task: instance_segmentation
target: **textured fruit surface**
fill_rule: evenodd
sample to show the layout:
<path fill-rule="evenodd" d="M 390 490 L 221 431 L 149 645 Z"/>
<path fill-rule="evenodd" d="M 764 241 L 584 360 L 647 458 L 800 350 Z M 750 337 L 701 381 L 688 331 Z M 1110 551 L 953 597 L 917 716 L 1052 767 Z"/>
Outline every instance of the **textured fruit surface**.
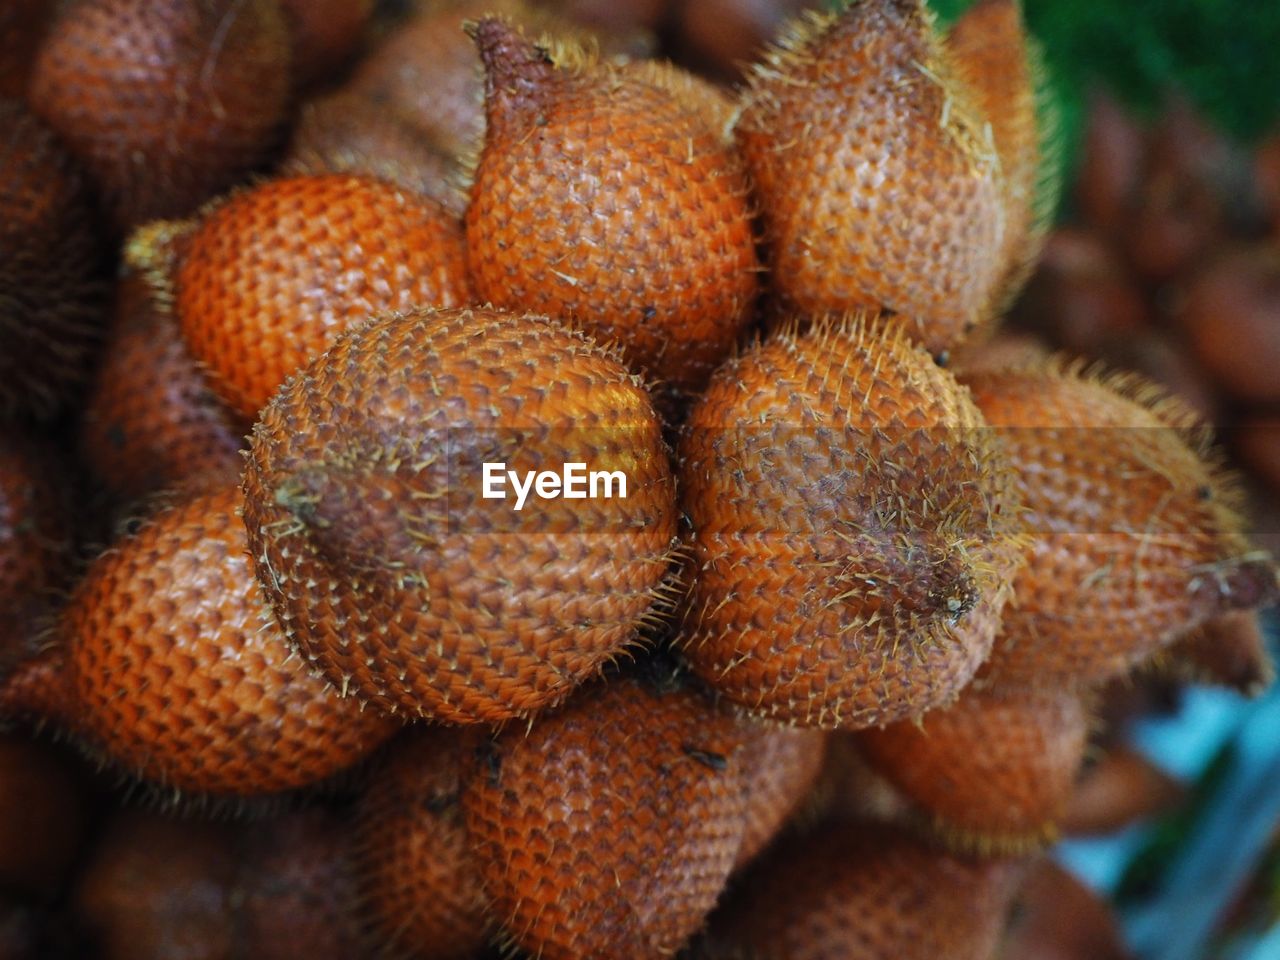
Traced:
<path fill-rule="evenodd" d="M 170 315 L 155 306 L 149 286 L 137 274 L 123 277 L 118 286 L 114 322 L 88 394 L 80 432 L 80 451 L 95 474 L 121 501 L 133 501 L 156 491 L 192 484 L 232 485 L 241 472 L 243 440 L 193 361 Z"/>
<path fill-rule="evenodd" d="M 206 213 L 190 237 L 175 276 L 175 313 L 192 355 L 208 369 L 211 382 L 233 410 L 250 421 L 289 375 L 329 347 L 339 333 L 380 313 L 422 306 L 461 306 L 469 300 L 460 225 L 437 203 L 378 180 L 342 175 L 278 179 L 236 195 Z"/>
<path fill-rule="evenodd" d="M 374 6 L 374 0 L 280 0 L 291 31 L 294 75 L 297 83 L 323 82 L 336 73 L 357 50 L 362 38 L 362 31 L 369 19 Z"/>
<path fill-rule="evenodd" d="M 1156 766 L 1140 752 L 1122 744 L 1114 748 L 1083 772 L 1077 782 L 1061 819 L 1061 831 L 1067 835 L 1105 835 L 1125 828 L 1140 820 L 1171 811 L 1184 799 L 1185 790 L 1180 782 Z"/>
<path fill-rule="evenodd" d="M 859 320 L 820 326 L 801 336 L 780 335 L 724 365 L 688 417 L 679 450 L 682 503 L 693 524 L 692 546 L 697 569 L 682 650 L 695 671 L 718 691 L 755 712 L 804 726 L 859 727 L 914 716 L 954 698 L 988 654 L 1021 550 L 1016 539 L 1016 506 L 1002 453 L 965 392 L 924 350 L 875 324 Z"/>
<path fill-rule="evenodd" d="M 35 64 L 30 93 L 32 107 L 57 130 L 95 179 L 120 230 L 150 219 L 183 216 L 269 156 L 284 120 L 290 84 L 289 37 L 277 0 L 81 0 L 62 11 Z"/>
<path fill-rule="evenodd" d="M 942 838 L 957 849 L 983 852 L 1017 850 L 1038 845 L 1054 835 L 1084 756 L 1089 718 L 1079 695 L 1071 691 L 980 691 L 970 688 L 953 705 L 930 712 L 918 722 L 903 722 L 860 733 L 862 749 L 870 764 L 903 792 L 929 818 Z"/>
<path fill-rule="evenodd" d="M 1228 609 L 1254 607 L 1276 596 L 1276 573 L 1270 558 L 1251 549 L 1241 533 L 1229 481 L 1208 460 L 1203 436 L 1194 430 L 1195 417 L 1135 379 L 1102 378 L 1052 364 L 1042 368 L 967 377 L 976 403 L 999 434 L 1013 466 L 1033 536 L 1028 561 L 1015 578 L 1014 599 L 1005 609 L 1002 629 L 983 674 L 1001 682 L 1052 687 L 1066 683 L 1080 684 L 1121 674 L 1206 619 Z"/>
<path fill-rule="evenodd" d="M 786 307 L 805 315 L 881 306 L 901 315 L 904 329 L 935 353 L 952 346 L 991 312 L 1002 275 L 1005 226 L 1003 191 L 996 154 L 968 92 L 952 77 L 953 69 L 920 0 L 862 0 L 838 14 L 814 15 L 797 22 L 754 73 L 736 132 L 758 195 L 770 257 L 770 283 Z"/>
<path fill-rule="evenodd" d="M 245 520 L 261 580 L 288 634 L 334 683 L 379 706 L 454 722 L 501 721 L 552 705 L 626 649 L 662 591 L 675 530 L 673 481 L 654 408 L 638 379 L 589 339 L 544 320 L 485 310 L 441 310 L 382 319 L 340 339 L 330 351 L 295 378 L 267 408 L 256 427 L 245 477 Z M 626 474 L 627 498 L 531 500 L 518 512 L 513 500 L 480 497 L 485 463 L 503 463 L 520 474 L 575 462 Z"/>
<path fill-rule="evenodd" d="M 1275 678 L 1275 668 L 1256 611 L 1234 611 L 1207 620 L 1202 625 L 1175 641 L 1168 650 L 1168 656 L 1160 665 L 1177 677 L 1192 683 L 1215 684 L 1233 689 L 1247 696 L 1258 696 L 1270 687 Z"/>
<path fill-rule="evenodd" d="M 933 960 L 990 960 L 1004 923 L 1005 909 L 1012 890 L 1016 866 L 1006 861 L 970 861 L 932 850 L 884 825 L 839 825 L 829 825 L 803 840 L 779 849 L 753 866 L 743 886 L 714 918 L 703 957 L 707 960 Z"/>
<path fill-rule="evenodd" d="M 1041 149 L 1042 136 L 1037 114 L 1037 72 L 1041 70 L 1023 26 L 1020 0 L 980 0 L 956 21 L 945 41 L 958 75 L 969 86 L 981 115 L 989 122 L 1000 165 L 1004 215 L 1004 230 L 1000 250 L 1003 273 L 995 300 L 1000 313 L 1016 296 L 1036 262 L 1052 210 L 1057 177 L 1045 182 Z"/>
<path fill-rule="evenodd" d="M 673 954 L 700 926 L 725 885 L 743 834 L 742 732 L 737 723 L 687 690 L 657 690 L 647 681 L 621 679 L 585 690 L 561 711 L 538 718 L 528 732 L 514 727 L 503 732 L 478 755 L 464 785 L 463 804 L 467 827 L 495 915 L 518 946 L 547 960 L 592 957 L 660 958 Z"/>
<path fill-rule="evenodd" d="M 0 219 L 0 416 L 18 411 L 47 415 L 56 411 L 69 391 L 85 377 L 90 353 L 100 335 L 104 252 L 94 232 L 93 210 L 80 167 L 48 128 L 18 102 L 0 99 Z"/>
<path fill-rule="evenodd" d="M 9 697 L 60 710 L 55 720 L 67 726 L 95 752 L 137 777 L 177 790 L 216 795 L 255 795 L 302 787 L 324 779 L 354 763 L 393 732 L 397 724 L 339 695 L 290 650 L 254 577 L 238 512 L 238 491 L 231 489 L 197 495 L 159 514 L 94 561 L 62 612 L 58 631 L 60 644 L 26 665 L 45 685 Z M 23 702 L 5 704 L 12 712 L 23 713 Z M 9 683 L 12 692 L 23 682 L 20 673 Z M 49 662 L 62 663 L 57 673 L 46 669 Z"/>
<path fill-rule="evenodd" d="M 487 70 L 486 109 L 488 128 L 466 216 L 468 260 L 477 297 L 508 309 L 525 309 L 578 323 L 599 338 L 617 342 L 635 368 L 685 388 L 698 388 L 732 347 L 750 318 L 760 282 L 743 165 L 699 105 L 645 79 L 640 72 L 594 63 L 582 53 L 535 46 L 503 21 L 485 19 L 473 31 Z"/>
<path fill-rule="evenodd" d="M 761 726 L 749 731 L 742 755 L 742 769 L 745 797 L 745 826 L 742 843 L 734 865 L 736 869 L 748 863 L 767 846 L 788 820 L 802 805 L 817 782 L 825 760 L 828 735 L 825 731 Z"/>
<path fill-rule="evenodd" d="M 452 214 L 461 217 L 467 200 L 457 185 L 461 175 L 458 163 L 440 150 L 432 140 L 391 104 L 383 104 L 357 90 L 342 90 L 307 102 L 301 110 L 281 171 L 287 175 L 335 173 L 361 174 L 379 178 L 440 202 Z"/>
<path fill-rule="evenodd" d="M 1133 955 L 1126 946 L 1120 925 L 1109 906 L 1077 878 L 1055 864 L 1044 862 L 1033 868 L 1020 889 L 1012 919 L 999 953 L 1000 960 L 1132 960 Z"/>
<path fill-rule="evenodd" d="M 461 804 L 461 777 L 464 753 L 478 742 L 449 731 L 414 731 L 394 743 L 370 775 L 368 788 L 358 805 L 353 846 L 353 862 L 357 877 L 362 924 L 367 932 L 367 945 L 377 956 L 409 956 L 422 960 L 471 960 L 488 942 L 487 902 L 465 829 Z"/>

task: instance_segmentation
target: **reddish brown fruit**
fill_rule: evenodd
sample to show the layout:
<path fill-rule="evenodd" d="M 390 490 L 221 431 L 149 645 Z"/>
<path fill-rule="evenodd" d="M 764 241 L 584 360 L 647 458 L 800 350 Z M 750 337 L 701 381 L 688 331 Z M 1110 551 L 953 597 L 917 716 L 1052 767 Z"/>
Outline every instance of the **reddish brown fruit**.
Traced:
<path fill-rule="evenodd" d="M 701 0 L 696 3 L 682 3 L 677 6 L 679 38 L 684 59 L 693 59 L 699 69 L 727 81 L 741 80 L 746 66 L 757 57 L 764 46 L 776 36 L 787 18 L 799 14 L 804 8 L 817 8 L 820 4 L 814 0 Z"/>
<path fill-rule="evenodd" d="M 225 487 L 234 483 L 242 468 L 242 438 L 194 363 L 171 317 L 155 305 L 150 287 L 136 274 L 124 277 L 118 286 L 115 322 L 88 396 L 80 434 L 80 449 L 88 465 L 116 498 L 129 503 L 160 490 L 199 484 Z"/>
<path fill-rule="evenodd" d="M 463 805 L 467 828 L 496 917 L 518 946 L 548 960 L 595 957 L 661 958 L 674 953 L 699 928 L 726 883 L 743 835 L 742 732 L 737 723 L 686 690 L 660 690 L 647 682 L 623 678 L 585 690 L 563 710 L 539 718 L 529 731 L 509 728 L 479 754 L 464 786 Z"/>
<path fill-rule="evenodd" d="M 1248 419 L 1232 432 L 1234 447 L 1242 462 L 1264 481 L 1271 491 L 1280 492 L 1280 415 L 1256 416 Z"/>
<path fill-rule="evenodd" d="M 1254 177 L 1263 207 L 1272 225 L 1273 236 L 1280 242 L 1280 134 L 1273 134 L 1257 148 L 1254 161 Z"/>
<path fill-rule="evenodd" d="M 304 811 L 248 826 L 225 823 L 175 822 L 140 813 L 121 813 L 110 823 L 101 844 L 82 875 L 73 899 L 76 911 L 95 942 L 102 960 L 222 960 L 238 956 L 260 960 L 341 960 L 362 955 L 354 922 L 355 894 L 344 843 L 348 823 L 319 811 Z"/>
<path fill-rule="evenodd" d="M 745 797 L 745 826 L 742 843 L 734 863 L 735 871 L 752 861 L 773 839 L 804 803 L 815 786 L 822 771 L 829 735 L 825 731 L 761 726 L 749 731 L 742 757 L 742 769 Z"/>
<path fill-rule="evenodd" d="M 354 763 L 394 731 L 396 724 L 340 696 L 293 654 L 275 623 L 246 556 L 237 490 L 197 494 L 162 512 L 101 556 L 89 569 L 61 614 L 57 644 L 23 665 L 0 688 L 0 716 L 31 715 L 52 720 L 70 730 L 92 750 L 135 776 L 177 790 L 224 796 L 256 795 L 297 788 L 321 781 Z"/>
<path fill-rule="evenodd" d="M 374 179 L 340 175 L 278 179 L 234 196 L 204 214 L 187 241 L 174 281 L 174 311 L 194 359 L 207 366 L 211 383 L 235 413 L 251 421 L 288 376 L 328 348 L 340 333 L 381 313 L 423 306 L 461 306 L 470 300 L 460 224 L 435 202 Z"/>
<path fill-rule="evenodd" d="M 466 217 L 468 260 L 477 297 L 510 309 L 526 309 L 581 324 L 600 339 L 617 342 L 634 368 L 685 389 L 697 389 L 732 348 L 750 319 L 758 287 L 758 266 L 742 165 L 700 105 L 639 73 L 585 60 L 579 52 L 552 52 L 526 41 L 506 23 L 488 18 L 473 31 L 487 70 L 487 134 Z"/>
<path fill-rule="evenodd" d="M 488 944 L 489 923 L 486 899 L 462 819 L 460 775 L 465 751 L 472 750 L 478 741 L 446 731 L 413 732 L 396 742 L 370 776 L 370 785 L 360 803 L 356 819 L 353 859 L 368 947 L 376 956 L 411 956 L 419 960 L 471 960 Z"/>
<path fill-rule="evenodd" d="M 550 0 L 548 6 L 559 14 L 573 21 L 599 30 L 608 35 L 624 34 L 640 30 L 656 30 L 662 25 L 668 10 L 673 5 L 671 0 Z"/>
<path fill-rule="evenodd" d="M 1051 862 L 1044 861 L 1032 871 L 1019 892 L 1012 920 L 999 953 L 1000 960 L 1132 960 L 1133 955 L 1126 946 L 1118 921 L 1107 904 L 1076 878 Z"/>
<path fill-rule="evenodd" d="M 1086 769 L 1078 780 L 1060 821 L 1061 832 L 1069 836 L 1089 835 L 1100 836 L 1116 832 L 1144 819 L 1167 812 L 1177 807 L 1187 793 L 1181 783 L 1156 766 L 1142 754 L 1122 744 L 1110 750 L 1096 763 Z"/>
<path fill-rule="evenodd" d="M 32 63 L 48 27 L 55 5 L 47 0 L 7 0 L 4 9 L 0 11 L 0 98 L 22 98 L 26 93 Z"/>
<path fill-rule="evenodd" d="M 1002 453 L 963 389 L 921 349 L 874 323 L 823 324 L 802 336 L 779 336 L 721 367 L 686 423 L 679 452 L 683 505 L 693 524 L 692 546 L 697 567 L 683 649 L 694 670 L 718 691 L 754 713 L 805 726 L 860 727 L 914 716 L 954 698 L 988 654 L 1020 555 L 1015 504 Z"/>
<path fill-rule="evenodd" d="M 939 960 L 990 960 L 1003 927 L 1006 908 L 1013 891 L 1016 865 L 1006 861 L 975 862 L 934 851 L 884 825 L 840 825 L 830 825 L 801 841 L 775 851 L 752 869 L 745 884 L 715 917 L 702 956 L 709 960 Z"/>
<path fill-rule="evenodd" d="M 1168 656 L 1160 665 L 1174 676 L 1192 683 L 1217 684 L 1251 697 L 1260 695 L 1269 688 L 1275 678 L 1275 667 L 1256 611 L 1237 611 L 1212 618 L 1174 643 L 1169 649 Z"/>
<path fill-rule="evenodd" d="M 0 889 L 19 891 L 48 900 L 57 895 L 82 844 L 86 821 L 85 785 L 65 757 L 46 746 L 8 735 L 0 735 Z"/>
<path fill-rule="evenodd" d="M 958 81 L 921 0 L 862 0 L 837 14 L 815 15 L 797 23 L 754 73 L 737 131 L 757 192 L 770 251 L 771 287 L 786 307 L 803 315 L 882 307 L 897 314 L 912 337 L 936 354 L 956 344 L 992 313 L 1005 270 L 1003 190 L 995 149 L 984 131 L 984 119 Z"/>
<path fill-rule="evenodd" d="M 90 354 L 101 333 L 104 249 L 94 232 L 94 218 L 79 166 L 47 127 L 18 102 L 0 99 L 0 129 L 4 129 L 5 149 L 0 154 L 0 417 L 20 412 L 53 415 L 86 374 Z"/>
<path fill-rule="evenodd" d="M 1205 433 L 1185 407 L 1137 378 L 1100 378 L 1075 368 L 1052 365 L 1039 369 L 976 375 L 967 379 L 977 405 L 1000 436 L 1014 468 L 1033 538 L 1027 564 L 1014 579 L 1014 600 L 1005 608 L 1002 628 L 983 674 L 1004 683 L 1054 688 L 1103 680 L 1123 673 L 1204 620 L 1230 609 L 1249 609 L 1269 602 L 1277 596 L 1276 568 L 1269 557 L 1252 549 L 1241 532 L 1230 479 L 1215 467 Z"/>
<path fill-rule="evenodd" d="M 1144 132 L 1119 103 L 1103 91 L 1095 90 L 1090 97 L 1076 197 L 1085 221 L 1092 227 L 1111 237 L 1118 235 L 1130 216 L 1140 184 L 1146 149 Z"/>
<path fill-rule="evenodd" d="M 264 412 L 255 430 L 245 480 L 245 519 L 261 579 L 286 630 L 334 683 L 385 709 L 456 722 L 497 722 L 551 706 L 626 650 L 663 589 L 676 526 L 672 477 L 653 406 L 639 381 L 586 337 L 543 320 L 486 310 L 443 310 L 383 319 L 348 335 L 289 384 Z M 627 478 L 627 498 L 530 502 L 518 513 L 512 500 L 480 498 L 484 462 L 501 462 L 520 473 L 584 462 L 591 471 L 621 469 Z"/>
<path fill-rule="evenodd" d="M 36 62 L 30 93 L 33 108 L 57 130 L 93 175 L 120 230 L 154 218 L 183 216 L 268 157 L 286 114 L 290 75 L 289 42 L 285 20 L 276 0 L 82 0 L 63 11 Z"/>
<path fill-rule="evenodd" d="M 1051 350 L 1042 339 L 1032 334 L 1019 333 L 1002 330 L 990 340 L 979 343 L 971 342 L 958 349 L 949 359 L 947 367 L 958 376 L 963 376 L 1040 365 L 1051 356 Z"/>
<path fill-rule="evenodd" d="M 1198 274 L 1187 287 L 1179 316 L 1199 360 L 1224 390 L 1236 397 L 1249 402 L 1280 402 L 1280 271 L 1280 245 L 1262 245 L 1228 252 Z"/>
<path fill-rule="evenodd" d="M 974 95 L 976 106 L 989 122 L 1000 165 L 1005 224 L 1000 255 L 1003 272 L 995 299 L 997 312 L 1003 313 L 1016 297 L 1029 276 L 1039 254 L 1051 216 L 1057 185 L 1054 164 L 1047 164 L 1041 150 L 1043 139 L 1037 112 L 1038 73 L 1043 69 L 1024 28 L 1020 0 L 979 0 L 954 23 L 946 42 L 957 71 Z"/>
<path fill-rule="evenodd" d="M 305 85 L 328 80 L 349 61 L 359 48 L 363 32 L 373 11 L 374 0 L 281 0 L 280 4 L 288 21 L 292 38 L 293 63 L 295 83 Z"/>
<path fill-rule="evenodd" d="M 345 173 L 376 177 L 440 202 L 451 214 L 460 218 L 465 210 L 466 196 L 459 186 L 462 176 L 459 163 L 444 154 L 425 134 L 391 105 L 380 103 L 358 90 L 346 89 L 311 101 L 303 106 L 280 172 L 290 176 L 331 173 Z"/>
<path fill-rule="evenodd" d="M 25 654 L 50 607 L 53 594 L 65 586 L 70 571 L 73 540 L 73 524 L 70 507 L 69 470 L 49 445 L 20 435 L 10 425 L 0 426 L 0 678 L 9 664 Z"/>
<path fill-rule="evenodd" d="M 945 843 L 958 850 L 980 852 L 1017 852 L 1040 845 L 1055 835 L 1085 753 L 1088 721 L 1080 696 L 1076 692 L 982 691 L 971 688 L 953 705 L 930 712 L 918 721 L 902 722 L 859 734 L 867 760 L 913 802 Z"/>

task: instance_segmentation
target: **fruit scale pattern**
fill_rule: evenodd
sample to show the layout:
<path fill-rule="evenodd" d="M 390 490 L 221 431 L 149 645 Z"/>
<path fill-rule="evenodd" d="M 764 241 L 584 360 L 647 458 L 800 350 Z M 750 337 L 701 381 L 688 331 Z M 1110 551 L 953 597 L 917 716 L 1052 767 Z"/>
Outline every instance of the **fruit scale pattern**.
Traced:
<path fill-rule="evenodd" d="M 658 6 L 463 0 L 377 6 L 369 0 L 73 0 L 0 17 L 0 77 L 0 525 L 0 720 L 18 736 L 91 760 L 107 807 L 132 790 L 160 810 L 109 814 L 54 902 L 0 888 L 0 955 L 189 956 L 345 956 L 439 958 L 992 958 L 1032 936 L 1009 925 L 1014 904 L 1057 882 L 1037 861 L 1066 817 L 1104 687 L 1206 639 L 1243 633 L 1280 594 L 1275 562 L 1248 541 L 1235 481 L 1190 410 L 1139 377 L 1054 357 L 1002 355 L 990 341 L 1034 264 L 1054 205 L 1056 152 L 1039 57 L 1016 0 L 980 0 L 946 32 L 918 0 L 859 0 L 794 16 L 735 87 L 652 58 Z M 576 462 L 623 476 L 626 496 L 512 502 L 477 494 L 486 463 L 529 477 Z"/>

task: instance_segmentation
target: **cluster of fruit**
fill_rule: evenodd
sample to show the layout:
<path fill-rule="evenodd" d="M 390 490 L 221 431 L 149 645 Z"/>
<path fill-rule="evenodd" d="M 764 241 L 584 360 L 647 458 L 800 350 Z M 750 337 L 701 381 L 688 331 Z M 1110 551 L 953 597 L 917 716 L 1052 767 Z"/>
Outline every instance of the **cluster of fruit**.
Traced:
<path fill-rule="evenodd" d="M 259 815 L 252 827 L 117 817 L 77 882 L 73 908 L 103 956 L 479 956 L 506 949 L 541 957 L 990 957 L 1030 864 L 1062 822 L 1085 752 L 1094 690 L 1169 651 L 1244 627 L 1280 593 L 1276 566 L 1245 538 L 1236 490 L 1193 412 L 1146 381 L 1052 358 L 1012 358 L 987 341 L 1036 262 L 1055 185 L 1037 68 L 1016 0 L 981 0 L 944 35 L 918 0 L 868 0 L 793 20 L 736 91 L 643 55 L 644 34 L 619 23 L 596 35 L 561 11 L 501 0 L 440 0 L 381 26 L 369 0 L 79 0 L 17 4 L 0 29 L 8 142 L 0 160 L 0 719 L 59 730 L 107 769 L 184 808 Z M 521 474 L 582 464 L 625 479 L 627 496 L 526 504 L 481 496 L 486 464 Z M 66 843 L 43 860 L 14 832 L 16 878 L 66 871 Z M 1079 895 L 1044 870 L 1027 886 L 1032 903 Z M 338 88 L 320 89 L 366 35 L 378 40 Z"/>

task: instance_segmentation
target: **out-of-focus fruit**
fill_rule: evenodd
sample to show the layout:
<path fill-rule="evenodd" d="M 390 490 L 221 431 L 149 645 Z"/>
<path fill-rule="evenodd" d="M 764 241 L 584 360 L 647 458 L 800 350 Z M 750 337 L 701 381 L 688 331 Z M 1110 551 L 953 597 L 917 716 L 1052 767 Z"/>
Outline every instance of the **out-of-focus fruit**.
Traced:
<path fill-rule="evenodd" d="M 339 334 L 382 313 L 424 306 L 463 306 L 470 298 L 460 224 L 437 203 L 382 181 L 345 174 L 278 179 L 237 194 L 204 213 L 187 239 L 174 275 L 174 313 L 193 357 L 207 368 L 211 384 L 234 411 L 250 422 L 289 376 L 329 347 Z"/>
<path fill-rule="evenodd" d="M 998 955 L 1003 960 L 1132 960 L 1132 955 L 1125 944 L 1119 924 L 1107 903 L 1077 879 L 1052 862 L 1045 861 L 1035 867 L 1021 886 L 1015 905 L 1013 916 Z"/>
<path fill-rule="evenodd" d="M 356 819 L 352 858 L 358 885 L 361 918 L 369 949 L 379 956 L 411 956 L 419 960 L 472 960 L 487 944 L 490 924 L 487 901 L 463 822 L 460 775 L 465 753 L 480 741 L 437 730 L 410 733 L 393 744 L 369 776 L 369 787 L 360 802 Z"/>
<path fill-rule="evenodd" d="M 1187 285 L 1179 317 L 1199 360 L 1225 391 L 1242 400 L 1263 403 L 1280 401 L 1280 291 L 1280 245 L 1262 245 L 1226 252 L 1205 268 Z"/>
<path fill-rule="evenodd" d="M 598 30 L 607 35 L 627 34 L 639 30 L 654 30 L 661 26 L 668 10 L 673 5 L 670 0 L 551 0 L 547 5 L 558 14 L 570 20 Z"/>
<path fill-rule="evenodd" d="M 861 732 L 860 741 L 869 762 L 915 804 L 944 842 L 958 850 L 982 853 L 1017 852 L 1040 845 L 1054 837 L 1084 755 L 1088 730 L 1087 712 L 1078 693 L 1071 691 L 981 691 L 970 687 L 955 704 L 929 712 L 918 722 L 907 721 Z"/>
<path fill-rule="evenodd" d="M 311 101 L 302 107 L 289 148 L 282 163 L 281 172 L 290 176 L 330 173 L 346 173 L 376 177 L 440 202 L 451 214 L 461 218 L 467 199 L 457 184 L 462 174 L 456 161 L 443 153 L 420 128 L 411 123 L 390 104 L 379 103 L 358 90 L 342 90 Z"/>
<path fill-rule="evenodd" d="M 64 756 L 49 747 L 14 736 L 0 734 L 0 889 L 20 891 L 48 900 L 54 897 L 65 880 L 83 839 L 87 811 L 82 780 Z"/>
<path fill-rule="evenodd" d="M 1003 860 L 973 861 L 935 851 L 884 825 L 834 824 L 776 850 L 753 866 L 742 886 L 715 916 L 701 956 L 709 960 L 827 960 L 834 957 L 873 960 L 990 960 L 999 938 L 1018 869 L 1015 863 Z"/>
<path fill-rule="evenodd" d="M 105 253 L 94 231 L 94 215 L 80 167 L 48 128 L 19 102 L 0 99 L 0 129 L 4 129 L 4 150 L 0 154 L 0 417 L 19 412 L 48 416 L 56 412 L 87 373 L 89 356 L 101 333 Z"/>
<path fill-rule="evenodd" d="M 1060 822 L 1061 831 L 1068 836 L 1109 834 L 1129 826 L 1138 821 L 1167 812 L 1178 805 L 1185 796 L 1184 786 L 1131 747 L 1120 745 L 1113 748 L 1094 764 L 1085 769 L 1075 786 Z"/>
<path fill-rule="evenodd" d="M 29 95 L 33 108 L 62 136 L 94 177 L 120 231 L 150 219 L 183 216 L 269 157 L 286 116 L 290 86 L 290 44 L 286 22 L 277 0 L 80 0 L 61 11 L 36 61 Z"/>
<path fill-rule="evenodd" d="M 676 528 L 673 482 L 657 416 L 640 381 L 586 336 L 541 319 L 479 309 L 430 311 L 383 319 L 351 333 L 289 383 L 265 411 L 255 430 L 245 477 L 245 519 L 258 572 L 286 632 L 333 682 L 381 708 L 458 723 L 502 721 L 551 706 L 628 649 L 664 591 Z M 622 471 L 627 498 L 598 484 L 593 498 L 545 499 L 542 489 L 518 510 L 506 473 L 560 472 L 573 462 L 594 473 Z M 484 464 L 498 464 L 496 492 Z"/>
<path fill-rule="evenodd" d="M 741 162 L 720 130 L 707 122 L 705 110 L 638 73 L 595 62 L 583 52 L 535 46 L 502 21 L 487 18 L 473 29 L 487 72 L 487 131 L 466 216 L 468 262 L 477 298 L 508 309 L 529 310 L 579 324 L 599 338 L 618 343 L 634 367 L 689 391 L 699 388 L 722 358 L 729 353 L 752 318 L 759 280 L 747 185 Z"/>
<path fill-rule="evenodd" d="M 194 495 L 157 514 L 134 533 L 120 539 L 92 564 L 60 615 L 55 643 L 21 665 L 0 684 L 0 716 L 25 716 L 50 720 L 83 741 L 86 748 L 126 771 L 165 788 L 218 796 L 252 796 L 303 787 L 324 780 L 360 759 L 394 731 L 396 723 L 343 698 L 291 650 L 272 617 L 246 552 L 237 491 L 233 488 Z"/>
<path fill-rule="evenodd" d="M 1247 696 L 1258 696 L 1270 687 L 1275 678 L 1275 667 L 1256 611 L 1236 611 L 1212 618 L 1174 643 L 1158 666 L 1177 678 L 1193 683 L 1221 685 Z"/>
<path fill-rule="evenodd" d="M 1044 368 L 967 376 L 975 402 L 997 433 L 1012 463 L 1033 540 L 1027 562 L 1014 579 L 1015 601 L 1005 607 L 1002 628 L 982 674 L 1003 683 L 1055 689 L 1068 684 L 1082 685 L 1122 674 L 1206 619 L 1231 609 L 1248 609 L 1274 601 L 1279 592 L 1276 569 L 1270 557 L 1253 549 L 1243 534 L 1231 478 L 1218 467 L 1198 419 L 1183 405 L 1137 377 L 1097 377 L 1077 366 L 1049 365 Z"/>
<path fill-rule="evenodd" d="M 54 12 L 55 4 L 45 0 L 8 0 L 0 12 L 0 98 L 22 98 L 26 93 L 32 63 Z"/>
<path fill-rule="evenodd" d="M 683 3 L 676 6 L 681 52 L 710 74 L 727 81 L 741 79 L 744 71 L 765 45 L 777 35 L 784 22 L 804 9 L 818 7 L 816 0 L 701 0 L 695 3 Z"/>
<path fill-rule="evenodd" d="M 733 869 L 739 869 L 755 858 L 772 840 L 804 803 L 815 786 L 823 769 L 829 735 L 826 731 L 761 726 L 748 733 L 742 756 L 742 770 L 745 798 L 745 828 L 742 842 Z"/>
<path fill-rule="evenodd" d="M 1246 466 L 1256 473 L 1268 486 L 1271 491 L 1280 493 L 1280 415 L 1250 417 L 1231 431 L 1234 449 Z"/>
<path fill-rule="evenodd" d="M 1141 181 L 1146 149 L 1145 134 L 1125 108 L 1103 90 L 1096 90 L 1090 95 L 1076 196 L 1084 221 L 1111 238 L 1117 236 L 1127 222 Z"/>
<path fill-rule="evenodd" d="M 1256 150 L 1254 164 L 1254 178 L 1265 210 L 1270 220 L 1275 238 L 1280 242 L 1280 134 L 1275 134 L 1264 141 Z"/>
<path fill-rule="evenodd" d="M 242 436 L 207 384 L 189 353 L 170 315 L 154 303 L 152 289 L 139 275 L 129 274 L 118 285 L 114 324 L 86 400 L 80 434 L 80 449 L 88 465 L 118 500 L 130 503 L 157 491 L 189 485 L 229 486 L 240 475 Z"/>
<path fill-rule="evenodd" d="M 530 729 L 508 728 L 477 755 L 464 784 L 463 805 L 467 828 L 495 916 L 518 946 L 548 960 L 594 957 L 662 958 L 674 953 L 701 925 L 723 889 L 741 844 L 744 829 L 743 732 L 737 722 L 686 689 L 660 689 L 648 681 L 623 678 L 585 690 L 562 710 L 540 717 Z"/>
<path fill-rule="evenodd" d="M 770 256 L 770 284 L 786 308 L 803 315 L 881 307 L 898 314 L 903 328 L 935 354 L 955 345 L 993 312 L 1005 272 L 1003 186 L 994 144 L 986 130 L 987 121 L 959 80 L 921 0 L 862 0 L 838 14 L 815 15 L 797 22 L 753 74 L 736 132 L 757 192 Z"/>
<path fill-rule="evenodd" d="M 696 569 L 682 649 L 696 673 L 719 692 L 754 713 L 804 726 L 859 727 L 915 716 L 954 698 L 988 654 L 1021 552 L 1016 500 L 1001 449 L 962 387 L 923 350 L 876 322 L 857 320 L 819 325 L 801 336 L 781 335 L 723 365 L 689 416 L 679 447 L 683 505 L 693 525 L 691 548 Z"/>
<path fill-rule="evenodd" d="M 967 344 L 959 348 L 950 356 L 947 365 L 957 376 L 961 376 L 1040 365 L 1052 355 L 1048 345 L 1036 335 L 1002 330 L 989 340 Z"/>
<path fill-rule="evenodd" d="M 374 7 L 374 0 L 280 0 L 292 37 L 292 60 L 296 83 L 303 85 L 329 80 L 356 53 L 362 40 L 362 32 L 369 20 Z"/>

